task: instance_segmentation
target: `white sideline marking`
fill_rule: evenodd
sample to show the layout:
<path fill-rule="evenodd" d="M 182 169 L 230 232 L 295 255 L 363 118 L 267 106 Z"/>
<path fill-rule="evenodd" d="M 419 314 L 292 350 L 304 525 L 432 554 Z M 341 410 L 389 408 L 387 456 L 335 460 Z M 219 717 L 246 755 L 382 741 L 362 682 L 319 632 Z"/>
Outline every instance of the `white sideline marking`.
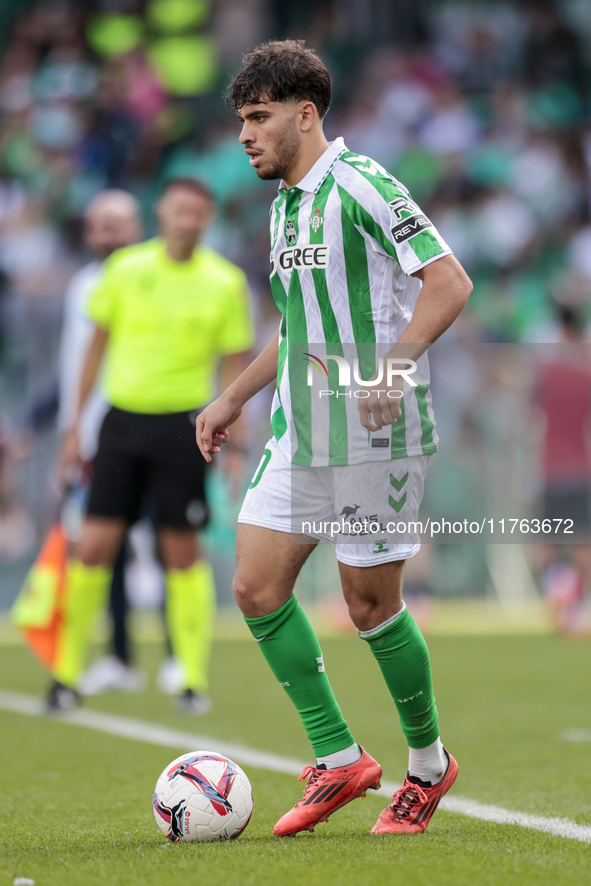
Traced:
<path fill-rule="evenodd" d="M 77 709 L 51 718 L 55 722 L 63 722 L 93 729 L 129 739 L 177 749 L 212 749 L 241 763 L 265 770 L 299 776 L 305 763 L 270 753 L 258 751 L 240 744 L 222 741 L 213 738 L 176 730 L 139 720 L 90 710 Z M 591 842 L 591 826 L 584 826 L 565 818 L 550 818 L 522 813 L 460 797 L 445 797 L 440 804 L 441 809 L 473 818 L 503 824 L 515 824 L 554 835 L 583 842 Z M 43 705 L 39 699 L 31 696 L 0 690 L 0 709 L 26 715 L 40 717 L 44 715 Z M 382 781 L 382 788 L 375 794 L 389 798 L 400 785 Z"/>

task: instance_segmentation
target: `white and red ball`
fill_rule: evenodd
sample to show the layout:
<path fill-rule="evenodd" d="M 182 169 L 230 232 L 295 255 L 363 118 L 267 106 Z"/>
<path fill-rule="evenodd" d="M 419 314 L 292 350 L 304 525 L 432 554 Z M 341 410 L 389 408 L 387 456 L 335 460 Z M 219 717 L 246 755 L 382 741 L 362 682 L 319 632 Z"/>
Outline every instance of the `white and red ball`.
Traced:
<path fill-rule="evenodd" d="M 197 751 L 182 755 L 169 764 L 158 778 L 153 795 L 153 809 L 156 822 L 164 834 L 172 841 L 199 842 L 234 839 L 240 835 L 249 823 L 253 809 L 253 796 L 249 780 L 237 764 L 218 753 L 207 751 Z"/>

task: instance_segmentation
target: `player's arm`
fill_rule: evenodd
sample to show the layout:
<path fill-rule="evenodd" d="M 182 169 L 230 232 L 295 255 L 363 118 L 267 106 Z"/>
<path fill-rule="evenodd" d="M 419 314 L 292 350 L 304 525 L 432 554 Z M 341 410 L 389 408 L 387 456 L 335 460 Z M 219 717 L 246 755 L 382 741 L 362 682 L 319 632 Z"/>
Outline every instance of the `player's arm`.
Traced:
<path fill-rule="evenodd" d="M 278 332 L 263 351 L 225 391 L 221 396 L 203 410 L 197 418 L 196 431 L 197 444 L 206 461 L 210 463 L 212 454 L 220 452 L 221 445 L 229 440 L 228 427 L 239 419 L 246 402 L 276 378 L 278 361 Z"/>
<path fill-rule="evenodd" d="M 465 305 L 473 288 L 472 282 L 454 255 L 446 255 L 421 268 L 412 275 L 421 279 L 423 283 L 411 321 L 397 343 L 388 353 L 387 358 L 392 358 L 416 360 L 451 326 Z M 378 430 L 386 425 L 393 424 L 401 414 L 400 400 L 380 397 L 370 388 L 370 396 L 357 402 L 362 425 L 371 431 Z"/>
<path fill-rule="evenodd" d="M 233 501 L 237 502 L 241 494 L 245 475 L 246 466 L 245 462 L 246 436 L 243 418 L 241 416 L 234 424 L 232 430 L 232 439 L 225 444 L 223 470 L 230 482 L 231 497 Z M 230 387 L 233 383 L 247 367 L 252 356 L 247 350 L 236 353 L 228 354 L 221 358 L 218 374 L 219 389 L 223 391 Z"/>
<path fill-rule="evenodd" d="M 246 369 L 249 364 L 249 356 L 248 352 L 242 352 L 225 355 L 221 359 L 219 369 L 219 376 L 218 381 L 220 390 L 225 391 L 231 386 Z M 234 425 L 232 436 L 232 444 L 231 448 L 237 449 L 241 449 L 243 445 L 244 435 L 243 422 L 239 418 Z"/>
<path fill-rule="evenodd" d="M 474 285 L 454 255 L 447 255 L 430 263 L 413 274 L 424 282 L 410 323 L 397 344 L 407 343 L 417 345 L 416 349 L 408 348 L 410 357 L 413 352 L 418 357 L 450 327 L 465 306 L 472 291 Z"/>
<path fill-rule="evenodd" d="M 59 476 L 61 485 L 66 486 L 71 482 L 80 463 L 79 422 L 85 405 L 96 382 L 110 333 L 107 329 L 97 326 L 94 332 L 85 357 L 79 383 L 74 420 L 63 436 L 60 454 Z"/>
<path fill-rule="evenodd" d="M 109 337 L 109 330 L 96 325 L 84 362 L 79 387 L 75 421 L 76 426 L 78 424 L 83 410 L 88 398 L 96 383 L 97 378 Z"/>

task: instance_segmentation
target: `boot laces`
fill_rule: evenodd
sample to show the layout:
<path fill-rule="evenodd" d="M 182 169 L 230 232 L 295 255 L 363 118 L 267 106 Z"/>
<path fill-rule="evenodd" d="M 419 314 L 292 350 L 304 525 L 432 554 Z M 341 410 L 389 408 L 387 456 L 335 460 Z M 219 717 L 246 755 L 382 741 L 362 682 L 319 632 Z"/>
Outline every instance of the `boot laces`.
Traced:
<path fill-rule="evenodd" d="M 307 765 L 302 771 L 301 775 L 298 777 L 298 781 L 308 781 L 303 793 L 303 799 L 311 787 L 313 787 L 324 772 L 324 770 L 320 770 L 312 765 Z M 299 801 L 297 805 L 303 801 Z"/>
<path fill-rule="evenodd" d="M 307 765 L 302 771 L 301 775 L 298 777 L 298 781 L 308 780 L 304 793 L 312 786 L 316 783 L 325 770 L 320 770 L 312 765 Z"/>
<path fill-rule="evenodd" d="M 428 798 L 423 789 L 418 785 L 406 781 L 401 788 L 395 792 L 389 808 L 392 819 L 398 819 L 402 821 L 408 819 L 417 805 L 428 803 Z"/>

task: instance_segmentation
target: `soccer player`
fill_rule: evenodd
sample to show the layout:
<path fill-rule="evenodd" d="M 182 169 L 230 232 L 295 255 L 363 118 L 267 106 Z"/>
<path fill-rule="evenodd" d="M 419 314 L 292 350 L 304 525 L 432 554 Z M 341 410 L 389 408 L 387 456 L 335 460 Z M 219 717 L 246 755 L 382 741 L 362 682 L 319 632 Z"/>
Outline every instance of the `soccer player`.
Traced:
<path fill-rule="evenodd" d="M 299 40 L 265 43 L 245 56 L 244 67 L 230 85 L 227 102 L 242 121 L 240 140 L 259 178 L 281 180 L 271 214 L 271 287 L 282 317 L 278 334 L 235 382 L 197 418 L 198 443 L 207 460 L 223 449 L 246 401 L 271 381 L 278 380 L 271 418 L 273 435 L 245 498 L 239 518 L 234 595 L 252 633 L 279 682 L 296 707 L 316 755 L 316 765 L 306 766 L 299 780 L 307 780 L 303 798 L 275 824 L 274 834 L 284 836 L 311 829 L 351 800 L 380 785 L 382 767 L 356 743 L 333 695 L 316 635 L 292 591 L 297 575 L 323 534 L 307 531 L 306 543 L 293 543 L 294 517 L 302 517 L 301 501 L 325 520 L 356 515 L 415 517 L 422 495 L 424 478 L 437 445 L 427 383 L 414 386 L 406 379 L 401 400 L 399 379 L 379 390 L 366 382 L 364 398 L 333 397 L 322 421 L 306 381 L 306 364 L 289 349 L 299 345 L 309 357 L 316 341 L 335 359 L 347 345 L 374 349 L 373 370 L 378 350 L 419 362 L 423 353 L 456 319 L 472 291 L 471 282 L 442 239 L 403 186 L 377 164 L 348 150 L 341 139 L 327 143 L 322 122 L 329 106 L 332 82 L 321 59 Z M 456 779 L 457 763 L 441 744 L 427 645 L 401 598 L 403 561 L 418 551 L 418 537 L 399 544 L 340 542 L 335 546 L 343 590 L 352 621 L 378 661 L 409 746 L 408 774 L 372 830 L 374 834 L 423 832 L 440 800 Z M 337 389 L 329 372 L 328 389 Z"/>
<path fill-rule="evenodd" d="M 140 242 L 143 232 L 139 203 L 133 195 L 121 189 L 108 189 L 94 196 L 84 211 L 84 238 L 86 245 L 97 258 L 75 273 L 69 283 L 64 300 L 64 319 L 60 346 L 58 427 L 67 443 L 67 431 L 75 420 L 80 379 L 86 353 L 94 332 L 94 326 L 87 313 L 90 297 L 100 278 L 103 261 L 116 250 Z M 125 544 L 114 566 L 109 602 L 109 607 L 113 622 L 112 643 L 113 654 L 96 662 L 82 679 L 84 693 L 94 693 L 111 689 L 137 690 L 142 686 L 143 676 L 131 663 L 127 625 L 128 606 L 125 591 Z M 80 420 L 80 454 L 85 466 L 91 463 L 97 448 L 99 431 L 108 407 L 97 383 L 88 396 Z M 72 500 L 81 501 L 79 493 L 87 487 L 87 467 L 81 471 L 63 470 L 60 463 L 60 485 L 66 492 L 66 511 Z"/>
<path fill-rule="evenodd" d="M 102 425 L 83 530 L 69 569 L 65 635 L 53 675 L 48 707 L 58 709 L 72 705 L 96 616 L 104 607 L 114 562 L 129 526 L 136 520 L 145 494 L 154 506 L 160 559 L 165 568 L 167 618 L 174 655 L 184 667 L 185 687 L 178 703 L 186 712 L 205 713 L 209 708 L 207 673 L 214 603 L 213 571 L 200 552 L 195 532 L 204 525 L 207 515 L 204 486 L 204 463 L 194 442 L 195 413 L 213 398 L 217 371 L 236 377 L 243 363 L 242 354 L 251 347 L 254 338 L 246 277 L 238 267 L 197 242 L 213 217 L 214 201 L 208 189 L 195 179 L 171 179 L 157 207 L 160 237 L 115 252 L 105 263 L 102 276 L 90 299 L 89 314 L 96 326 L 82 372 L 76 418 L 68 434 L 66 461 L 75 464 L 79 458 L 79 420 L 105 355 L 102 390 L 111 407 Z"/>

